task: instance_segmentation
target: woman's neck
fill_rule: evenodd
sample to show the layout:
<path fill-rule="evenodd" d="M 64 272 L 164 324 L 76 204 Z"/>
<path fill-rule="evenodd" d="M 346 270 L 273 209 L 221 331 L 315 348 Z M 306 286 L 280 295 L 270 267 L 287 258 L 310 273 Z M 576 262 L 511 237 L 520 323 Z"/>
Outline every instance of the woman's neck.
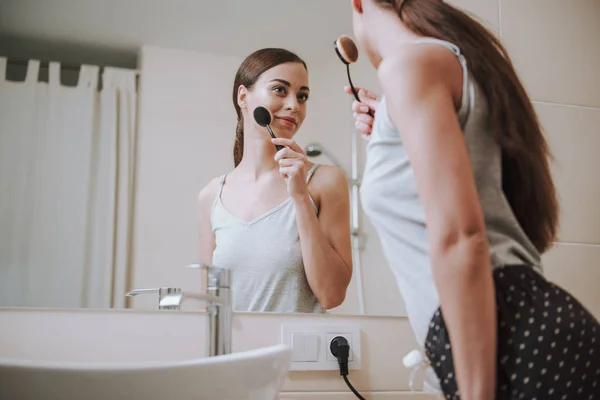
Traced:
<path fill-rule="evenodd" d="M 400 48 L 408 43 L 421 37 L 408 29 L 400 20 L 397 14 L 392 10 L 379 9 L 377 12 L 371 15 L 372 20 L 368 22 L 371 27 L 371 39 L 375 51 L 377 55 L 377 60 L 374 65 L 376 70 L 384 59 L 396 57 Z"/>
<path fill-rule="evenodd" d="M 243 157 L 237 168 L 246 175 L 250 175 L 257 180 L 262 175 L 271 173 L 278 169 L 280 165 L 273 159 L 277 151 L 269 136 L 265 137 L 263 132 L 249 132 L 245 135 L 244 142 Z"/>

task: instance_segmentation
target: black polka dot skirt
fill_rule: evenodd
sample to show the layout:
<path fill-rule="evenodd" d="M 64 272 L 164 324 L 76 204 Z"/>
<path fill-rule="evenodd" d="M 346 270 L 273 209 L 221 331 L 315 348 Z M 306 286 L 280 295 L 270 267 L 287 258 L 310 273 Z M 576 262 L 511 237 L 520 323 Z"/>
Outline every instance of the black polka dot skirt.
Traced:
<path fill-rule="evenodd" d="M 549 282 L 529 266 L 508 266 L 494 270 L 498 321 L 497 377 L 496 400 L 520 399 L 537 400 L 570 399 L 579 400 L 600 399 L 600 324 L 576 299 L 563 289 Z M 451 346 L 442 314 L 439 308 L 431 322 L 425 345 L 425 352 L 440 382 L 446 399 L 460 399 L 454 370 Z"/>

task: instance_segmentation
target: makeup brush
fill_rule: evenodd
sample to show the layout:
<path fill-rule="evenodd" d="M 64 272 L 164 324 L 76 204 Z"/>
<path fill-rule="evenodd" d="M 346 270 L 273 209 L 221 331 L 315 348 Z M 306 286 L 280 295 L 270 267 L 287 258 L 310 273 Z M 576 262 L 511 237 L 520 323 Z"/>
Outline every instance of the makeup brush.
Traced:
<path fill-rule="evenodd" d="M 351 89 L 356 100 L 360 102 L 361 101 L 359 98 L 358 93 L 353 84 L 350 75 L 350 71 L 349 66 L 357 61 L 359 55 L 357 47 L 353 40 L 347 35 L 341 35 L 334 43 L 334 48 L 337 54 L 340 59 L 346 66 L 348 79 Z M 368 115 L 373 116 L 372 110 L 369 110 Z"/>
<path fill-rule="evenodd" d="M 273 118 L 271 111 L 267 107 L 263 106 L 260 106 L 254 109 L 254 118 L 257 123 L 261 126 L 266 127 L 271 137 L 275 139 L 276 137 L 271 129 L 270 124 Z M 274 145 L 278 151 L 284 148 L 282 145 Z"/>
<path fill-rule="evenodd" d="M 359 56 L 357 47 L 354 42 L 350 37 L 346 35 L 341 35 L 334 43 L 334 47 L 339 57 L 344 64 L 348 65 L 356 62 Z"/>

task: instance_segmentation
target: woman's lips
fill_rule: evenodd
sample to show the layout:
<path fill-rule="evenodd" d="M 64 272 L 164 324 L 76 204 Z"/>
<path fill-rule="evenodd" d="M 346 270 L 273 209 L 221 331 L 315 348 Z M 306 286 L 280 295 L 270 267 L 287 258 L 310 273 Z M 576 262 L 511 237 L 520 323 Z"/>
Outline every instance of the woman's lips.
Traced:
<path fill-rule="evenodd" d="M 286 124 L 291 125 L 289 126 L 294 126 L 297 124 L 295 119 L 291 117 L 275 117 L 280 120 Z"/>

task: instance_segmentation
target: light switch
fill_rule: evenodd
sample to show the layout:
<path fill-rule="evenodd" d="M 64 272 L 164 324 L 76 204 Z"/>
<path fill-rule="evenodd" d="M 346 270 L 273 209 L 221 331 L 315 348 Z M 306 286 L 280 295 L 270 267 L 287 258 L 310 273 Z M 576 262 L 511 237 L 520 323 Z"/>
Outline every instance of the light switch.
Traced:
<path fill-rule="evenodd" d="M 305 339 L 306 335 L 300 334 L 291 334 L 291 344 L 292 356 L 291 361 L 304 361 L 305 345 Z"/>
<path fill-rule="evenodd" d="M 319 353 L 318 352 L 319 348 L 318 347 L 318 336 L 315 334 L 306 335 L 305 342 L 305 351 L 306 361 L 311 362 L 317 362 Z"/>
<path fill-rule="evenodd" d="M 296 333 L 292 333 L 290 342 L 292 351 L 292 362 L 314 362 L 318 361 L 318 335 L 312 334 Z"/>

